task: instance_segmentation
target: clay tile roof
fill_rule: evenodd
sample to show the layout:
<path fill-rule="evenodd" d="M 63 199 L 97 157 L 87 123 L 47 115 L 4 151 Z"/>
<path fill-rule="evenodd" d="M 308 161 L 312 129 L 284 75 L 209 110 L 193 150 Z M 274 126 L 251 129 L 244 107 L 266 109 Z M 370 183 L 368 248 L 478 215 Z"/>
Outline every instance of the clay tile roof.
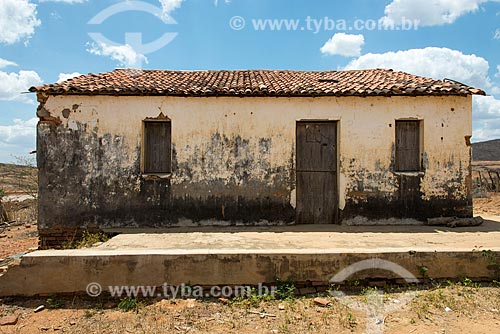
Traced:
<path fill-rule="evenodd" d="M 41 92 L 53 95 L 127 95 L 194 96 L 373 96 L 418 95 L 485 95 L 484 91 L 450 80 L 437 80 L 388 69 L 353 70 L 341 71 L 302 71 L 280 70 L 233 70 L 199 71 L 146 70 L 117 69 L 111 72 L 79 76 L 60 83 L 50 84 L 30 88 L 30 92 Z"/>

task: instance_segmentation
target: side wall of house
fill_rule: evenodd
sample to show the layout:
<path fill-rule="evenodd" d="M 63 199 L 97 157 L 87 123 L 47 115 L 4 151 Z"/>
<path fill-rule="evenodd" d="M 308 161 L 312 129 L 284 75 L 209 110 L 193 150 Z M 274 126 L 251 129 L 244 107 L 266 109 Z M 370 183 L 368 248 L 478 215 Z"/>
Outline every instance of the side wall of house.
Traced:
<path fill-rule="evenodd" d="M 39 96 L 38 157 L 40 193 L 39 226 L 42 238 L 49 242 L 80 228 L 159 226 L 200 223 L 215 224 L 217 220 L 250 224 L 257 222 L 292 222 L 295 218 L 295 137 L 297 120 L 325 119 L 338 121 L 339 163 L 338 185 L 340 218 L 358 217 L 379 218 L 409 216 L 420 218 L 443 215 L 471 216 L 470 148 L 467 144 L 471 131 L 471 97 L 366 97 L 277 98 L 191 97 Z M 140 168 L 142 121 L 149 117 L 156 117 L 161 113 L 172 121 L 172 176 L 168 179 L 148 180 L 141 176 Z M 402 175 L 394 172 L 395 124 L 396 119 L 422 119 L 424 175 Z M 404 190 L 408 184 L 415 188 L 417 206 L 405 211 Z"/>

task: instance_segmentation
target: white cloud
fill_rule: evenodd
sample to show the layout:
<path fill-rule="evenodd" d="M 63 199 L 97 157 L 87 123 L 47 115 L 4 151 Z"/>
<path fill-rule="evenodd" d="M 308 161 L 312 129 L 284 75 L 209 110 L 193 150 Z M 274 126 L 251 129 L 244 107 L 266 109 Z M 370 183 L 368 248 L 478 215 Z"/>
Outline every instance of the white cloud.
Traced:
<path fill-rule="evenodd" d="M 35 137 L 36 131 L 36 126 L 39 119 L 35 117 L 26 121 L 19 119 L 14 119 L 13 124 L 8 126 L 0 125 L 0 137 L 2 142 L 10 144 L 19 142 L 19 138 L 28 137 Z"/>
<path fill-rule="evenodd" d="M 377 54 L 369 53 L 351 61 L 345 69 L 390 68 L 436 79 L 449 78 L 487 91 L 494 94 L 499 92 L 499 87 L 493 85 L 491 80 L 488 76 L 489 64 L 484 58 L 473 55 L 466 55 L 459 51 L 443 48 L 429 47 L 421 49 L 415 49 Z M 474 124 L 473 137 L 475 141 L 492 139 L 500 137 L 500 101 L 493 96 L 473 96 L 473 118 Z"/>
<path fill-rule="evenodd" d="M 420 26 L 433 26 L 453 23 L 455 20 L 464 15 L 478 10 L 480 5 L 491 0 L 421 0 L 417 1 L 413 0 L 394 0 L 385 7 L 385 15 L 381 20 L 388 24 L 397 24 L 402 22 L 403 18 L 409 20 L 418 20 Z"/>
<path fill-rule="evenodd" d="M 0 100 L 14 101 L 18 101 L 32 104 L 34 100 L 24 94 L 20 94 L 23 92 L 27 92 L 30 87 L 33 86 L 42 84 L 42 80 L 36 72 L 32 71 L 19 71 L 19 73 L 0 71 Z M 0 58 L 0 69 L 10 66 L 17 66 L 17 64 L 11 61 Z"/>
<path fill-rule="evenodd" d="M 345 69 L 390 68 L 407 72 L 418 75 L 439 79 L 449 78 L 482 89 L 488 89 L 492 87 L 491 81 L 488 76 L 489 65 L 488 61 L 481 57 L 474 55 L 466 55 L 459 51 L 446 48 L 429 47 L 421 49 L 416 49 L 378 54 L 369 53 L 351 61 Z"/>
<path fill-rule="evenodd" d="M 495 99 L 493 96 L 473 96 L 473 102 L 475 117 L 477 119 L 487 120 L 496 118 L 500 118 L 500 100 Z"/>
<path fill-rule="evenodd" d="M 10 66 L 17 66 L 17 64 L 11 61 L 10 61 L 0 58 L 0 69 L 3 68 Z"/>
<path fill-rule="evenodd" d="M 86 2 L 89 0 L 40 0 L 38 1 L 42 3 L 45 2 L 55 2 L 71 4 L 77 4 Z"/>
<path fill-rule="evenodd" d="M 82 74 L 78 72 L 74 72 L 72 73 L 60 73 L 58 78 L 57 82 L 62 82 L 75 77 L 83 75 Z"/>
<path fill-rule="evenodd" d="M 35 28 L 41 24 L 41 21 L 37 19 L 36 5 L 29 2 L 29 0 L 1 0 L 0 9 L 0 43 L 13 44 L 22 40 L 26 41 L 31 38 L 35 31 Z"/>
<path fill-rule="evenodd" d="M 15 160 L 14 156 L 20 156 L 28 153 L 36 148 L 36 127 L 38 120 L 36 117 L 28 120 L 14 119 L 11 125 L 0 125 L 0 161 L 5 162 Z"/>
<path fill-rule="evenodd" d="M 493 38 L 496 39 L 500 39 L 500 29 L 496 29 L 495 33 Z"/>
<path fill-rule="evenodd" d="M 176 9 L 181 7 L 182 3 L 185 0 L 159 0 L 160 3 L 162 7 L 163 13 L 163 17 L 169 17 L 171 12 L 172 12 Z"/>
<path fill-rule="evenodd" d="M 92 43 L 87 50 L 91 54 L 109 57 L 114 60 L 118 61 L 122 66 L 128 67 L 132 67 L 141 68 L 143 62 L 147 63 L 148 61 L 144 55 L 137 52 L 128 44 L 124 45 L 109 45 L 105 43 L 97 43 L 99 44 Z"/>
<path fill-rule="evenodd" d="M 500 100 L 496 99 L 492 96 L 473 96 L 473 141 L 481 141 L 500 138 Z"/>
<path fill-rule="evenodd" d="M 32 86 L 40 85 L 44 82 L 35 71 L 20 71 L 17 73 L 14 72 L 10 73 L 0 71 L 0 100 L 14 101 L 18 101 L 28 103 L 34 103 L 32 98 L 22 93 L 27 91 Z"/>
<path fill-rule="evenodd" d="M 500 65 L 497 66 L 497 71 L 498 71 L 495 75 L 496 77 L 500 77 Z"/>
<path fill-rule="evenodd" d="M 226 4 L 230 4 L 232 0 L 224 0 L 223 2 Z M 214 4 L 217 8 L 219 1 L 219 0 L 214 0 Z"/>
<path fill-rule="evenodd" d="M 474 126 L 472 140 L 474 142 L 490 140 L 495 139 L 500 139 L 500 118 L 489 120 L 482 120 L 474 121 Z"/>
<path fill-rule="evenodd" d="M 323 54 L 334 55 L 339 55 L 349 57 L 359 56 L 361 52 L 362 47 L 364 44 L 364 36 L 360 34 L 356 35 L 341 33 L 336 33 L 319 49 Z"/>

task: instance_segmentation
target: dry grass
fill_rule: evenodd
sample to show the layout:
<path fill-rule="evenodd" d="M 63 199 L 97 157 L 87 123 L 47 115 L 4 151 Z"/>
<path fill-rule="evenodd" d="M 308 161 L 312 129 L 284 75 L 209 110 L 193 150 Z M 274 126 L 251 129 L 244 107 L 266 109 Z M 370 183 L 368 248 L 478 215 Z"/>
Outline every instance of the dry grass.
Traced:
<path fill-rule="evenodd" d="M 331 296 L 327 296 L 331 303 L 327 308 L 315 304 L 312 297 L 295 298 L 287 301 L 273 300 L 262 300 L 256 303 L 249 303 L 242 299 L 223 303 L 213 299 L 197 300 L 142 300 L 127 313 L 118 308 L 119 300 L 99 299 L 88 299 L 81 297 L 50 297 L 50 304 L 46 299 L 5 299 L 0 307 L 0 315 L 17 314 L 20 319 L 18 325 L 0 328 L 0 333 L 33 333 L 46 330 L 56 330 L 67 333 L 284 333 L 365 333 L 365 315 L 344 305 Z M 475 285 L 471 282 L 464 281 L 458 284 L 444 284 L 418 291 L 418 296 L 409 303 L 393 313 L 385 315 L 385 333 L 399 333 L 403 332 L 422 333 L 500 333 L 500 326 L 496 327 L 500 317 L 500 287 Z M 383 295 L 386 306 L 402 298 L 402 292 L 387 292 Z M 40 304 L 56 306 L 39 313 L 33 313 L 33 309 Z M 356 300 L 363 302 L 366 298 L 361 292 L 352 296 Z"/>

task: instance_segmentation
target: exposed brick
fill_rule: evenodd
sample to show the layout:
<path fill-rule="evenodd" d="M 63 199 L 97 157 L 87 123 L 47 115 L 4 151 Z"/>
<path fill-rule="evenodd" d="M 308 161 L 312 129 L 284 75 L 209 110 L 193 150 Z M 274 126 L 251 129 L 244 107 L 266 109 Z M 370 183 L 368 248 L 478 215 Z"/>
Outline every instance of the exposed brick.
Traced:
<path fill-rule="evenodd" d="M 317 293 L 316 288 L 312 287 L 305 287 L 307 288 L 302 288 L 298 289 L 299 296 L 300 295 L 304 295 L 313 294 Z"/>

